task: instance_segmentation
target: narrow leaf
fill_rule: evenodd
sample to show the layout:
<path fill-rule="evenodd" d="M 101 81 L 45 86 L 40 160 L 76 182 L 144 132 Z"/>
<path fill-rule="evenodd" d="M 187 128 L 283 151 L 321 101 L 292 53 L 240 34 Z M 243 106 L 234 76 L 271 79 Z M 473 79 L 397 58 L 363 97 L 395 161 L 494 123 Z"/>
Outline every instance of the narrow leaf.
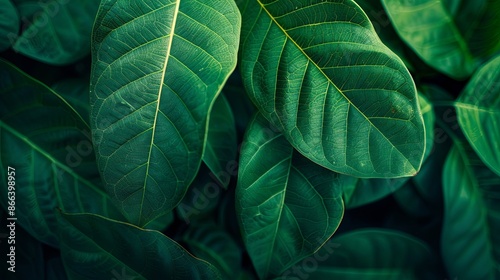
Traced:
<path fill-rule="evenodd" d="M 271 125 L 261 114 L 257 114 L 249 126 L 241 151 L 240 170 L 236 192 L 236 210 L 244 242 L 255 268 L 261 279 L 280 274 L 291 265 L 315 252 L 336 230 L 342 218 L 344 209 L 341 194 L 343 181 L 340 175 L 315 164 L 296 152 L 281 133 L 274 132 Z"/>
<path fill-rule="evenodd" d="M 498 175 L 500 175 L 500 56 L 497 56 L 478 70 L 459 97 L 455 106 L 457 110 L 457 115 L 460 126 L 465 135 L 472 146 L 484 163 Z"/>
<path fill-rule="evenodd" d="M 200 165 L 205 144 L 208 115 L 213 102 L 219 93 L 225 81 L 236 65 L 237 45 L 239 40 L 240 16 L 233 0 L 225 0 L 202 3 L 195 0 L 161 0 L 145 1 L 103 0 L 99 9 L 93 32 L 93 62 L 91 80 L 91 124 L 97 155 L 98 164 L 108 192 L 131 223 L 143 225 L 155 218 L 170 211 L 180 202 Z"/>
<path fill-rule="evenodd" d="M 118 219 L 124 219 L 102 189 L 90 138 L 90 128 L 68 103 L 48 87 L 28 76 L 7 62 L 0 61 L 0 177 L 3 182 L 7 182 L 9 166 L 15 169 L 15 182 L 16 208 L 15 215 L 19 224 L 25 228 L 32 236 L 45 243 L 57 247 L 59 242 L 56 233 L 57 225 L 53 210 L 58 207 L 67 212 L 86 212 L 97 213 Z M 0 193 L 2 206 L 7 210 L 8 188 L 2 187 Z"/>
<path fill-rule="evenodd" d="M 216 178 L 226 189 L 230 181 L 231 174 L 227 173 L 230 166 L 236 164 L 237 144 L 237 140 L 235 120 L 230 106 L 225 96 L 222 93 L 216 100 L 211 111 L 210 116 L 209 125 L 206 144 L 203 156 L 203 160 L 208 167 L 215 178 Z"/>
<path fill-rule="evenodd" d="M 425 147 L 425 138 L 422 117 L 420 112 L 414 83 L 408 71 L 401 60 L 381 42 L 368 18 L 353 0 L 317 0 L 299 1 L 277 0 L 247 0 L 242 6 L 243 20 L 241 51 L 241 69 L 244 83 L 249 95 L 260 111 L 274 126 L 283 131 L 285 137 L 299 152 L 316 163 L 337 172 L 360 177 L 401 177 L 414 175 L 420 168 Z"/>
<path fill-rule="evenodd" d="M 220 275 L 216 268 L 210 264 L 194 257 L 174 241 L 158 231 L 142 229 L 132 225 L 112 220 L 94 214 L 65 214 L 61 213 L 58 217 L 62 242 L 61 251 L 63 262 L 70 279 L 129 279 L 220 279 Z"/>

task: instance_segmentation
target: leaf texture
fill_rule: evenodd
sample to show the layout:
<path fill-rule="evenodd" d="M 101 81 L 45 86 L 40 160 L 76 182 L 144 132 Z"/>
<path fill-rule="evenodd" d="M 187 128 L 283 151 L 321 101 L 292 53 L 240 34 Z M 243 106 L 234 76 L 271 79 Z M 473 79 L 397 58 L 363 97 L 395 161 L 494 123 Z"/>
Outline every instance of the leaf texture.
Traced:
<path fill-rule="evenodd" d="M 381 42 L 368 18 L 357 4 L 350 0 L 337 1 L 329 0 L 288 1 L 282 0 L 247 0 L 242 6 L 243 19 L 247 24 L 243 24 L 241 50 L 241 68 L 244 84 L 252 100 L 265 117 L 281 130 L 288 141 L 302 154 L 314 162 L 334 171 L 359 177 L 401 177 L 413 175 L 419 170 L 425 146 L 424 130 L 413 81 L 402 61 Z"/>
<path fill-rule="evenodd" d="M 48 87 L 35 80 L 5 61 L 0 61 L 0 171 L 2 182 L 7 182 L 7 174 L 8 166 L 15 168 L 16 215 L 19 224 L 40 241 L 58 248 L 57 224 L 53 209 L 59 208 L 67 212 L 91 212 L 118 219 L 125 219 L 114 206 L 102 187 L 90 139 L 90 129 L 88 125 L 68 103 Z M 2 206 L 7 210 L 7 187 L 1 187 L 0 192 Z"/>
<path fill-rule="evenodd" d="M 106 0 L 101 2 L 93 32 L 91 91 L 91 123 L 97 155 L 98 165 L 107 189 L 120 209 L 133 224 L 142 225 L 153 219 L 170 211 L 180 202 L 200 165 L 205 144 L 208 116 L 211 107 L 228 76 L 235 68 L 240 26 L 240 16 L 234 1 L 224 0 L 211 2 L 168 0 L 138 1 Z"/>
<path fill-rule="evenodd" d="M 444 213 L 441 240 L 441 247 L 444 263 L 448 271 L 449 276 L 453 278 L 457 277 L 467 279 L 498 279 L 500 274 L 500 178 L 484 165 L 467 143 L 461 143 L 457 142 L 450 151 L 443 170 L 443 181 Z"/>
<path fill-rule="evenodd" d="M 62 258 L 68 275 L 70 279 L 133 279 L 221 279 L 220 274 L 217 269 L 210 264 L 194 257 L 173 240 L 157 231 L 144 229 L 125 223 L 120 222 L 96 215 L 90 214 L 65 214 L 61 213 L 58 218 L 60 226 L 62 244 L 61 249 Z"/>
<path fill-rule="evenodd" d="M 17 36 L 19 31 L 20 19 L 18 13 L 11 0 L 0 0 L 0 7 L 2 7 L 0 10 L 0 51 L 8 49 L 11 45 Z"/>
<path fill-rule="evenodd" d="M 486 165 L 498 175 L 500 176 L 500 57 L 499 55 L 478 70 L 459 97 L 455 105 L 457 112 L 457 117 L 461 128 L 470 143 L 476 152 Z"/>
<path fill-rule="evenodd" d="M 284 270 L 298 261 L 312 254 L 335 232 L 343 216 L 344 208 L 341 196 L 343 180 L 338 174 L 317 165 L 296 152 L 281 133 L 273 132 L 272 126 L 259 112 L 249 126 L 241 149 L 240 170 L 236 192 L 236 210 L 244 242 L 259 277 L 263 279 L 281 274 Z"/>

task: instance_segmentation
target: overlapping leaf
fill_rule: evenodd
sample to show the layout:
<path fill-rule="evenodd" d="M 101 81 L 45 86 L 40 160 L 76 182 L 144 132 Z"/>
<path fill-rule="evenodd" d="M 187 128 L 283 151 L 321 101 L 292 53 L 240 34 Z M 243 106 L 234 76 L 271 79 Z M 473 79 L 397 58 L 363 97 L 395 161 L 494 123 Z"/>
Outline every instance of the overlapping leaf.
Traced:
<path fill-rule="evenodd" d="M 233 1 L 227 0 L 204 2 L 193 0 L 165 0 L 141 1 L 106 0 L 101 2 L 93 32 L 93 61 L 91 83 L 91 124 L 96 145 L 98 164 L 108 192 L 131 223 L 141 225 L 173 209 L 183 197 L 189 185 L 195 176 L 201 162 L 206 134 L 207 116 L 214 101 L 228 76 L 235 67 L 240 25 L 240 15 Z"/>
<path fill-rule="evenodd" d="M 445 210 L 441 240 L 442 255 L 450 278 L 479 279 L 498 279 L 500 275 L 500 177 L 495 174 L 484 165 L 467 143 L 456 143 L 451 150 L 446 161 L 443 173 L 443 190 Z"/>
<path fill-rule="evenodd" d="M 498 30 L 500 26 L 500 21 L 498 12 L 500 8 L 500 1 L 486 1 L 482 0 L 474 1 L 418 0 L 414 1 L 394 0 L 382 0 L 384 5 L 397 31 L 402 38 L 426 63 L 453 78 L 461 79 L 470 76 L 481 60 L 500 50 L 500 34 Z"/>
<path fill-rule="evenodd" d="M 90 36 L 92 27 L 100 0 L 88 0 L 84 1 L 74 0 L 50 0 L 48 1 L 25 1 L 19 4 L 27 8 L 28 15 L 36 15 L 31 22 L 24 17 L 24 29 L 19 37 L 15 36 L 14 50 L 22 54 L 45 63 L 56 65 L 65 65 L 76 61 L 89 54 L 90 50 Z M 29 27 L 25 25 L 29 23 Z"/>
<path fill-rule="evenodd" d="M 242 27 L 241 60 L 242 76 L 248 93 L 263 115 L 283 132 L 288 141 L 302 154 L 317 163 L 334 171 L 360 177 L 400 177 L 414 175 L 420 168 L 425 146 L 424 130 L 413 80 L 401 60 L 381 42 L 367 17 L 357 4 L 351 0 L 334 1 L 316 0 L 301 1 L 275 0 L 247 0 L 242 5 L 243 20 L 248 23 Z"/>
<path fill-rule="evenodd" d="M 220 279 L 220 274 L 216 268 L 210 264 L 191 255 L 183 248 L 170 238 L 157 231 L 144 229 L 125 223 L 120 222 L 96 215 L 88 214 L 59 214 L 59 220 L 61 239 L 61 251 L 64 264 L 70 279 L 138 279 Z"/>
<path fill-rule="evenodd" d="M 375 229 L 367 229 L 350 232 L 333 238 L 321 249 L 310 258 L 305 260 L 286 272 L 283 276 L 292 279 L 292 277 L 303 278 L 305 274 L 310 279 L 368 279 L 372 280 L 403 279 L 440 279 L 436 270 L 437 261 L 433 253 L 426 244 L 404 233 L 389 230 Z"/>
<path fill-rule="evenodd" d="M 484 163 L 500 176 L 500 55 L 483 66 L 473 77 L 459 97 L 455 106 L 457 110 L 457 115 L 460 126 L 465 135 L 472 146 Z"/>
<path fill-rule="evenodd" d="M 56 233 L 57 225 L 54 213 L 56 207 L 68 212 L 88 212 L 97 213 L 118 219 L 124 219 L 102 189 L 90 138 L 90 129 L 88 125 L 64 99 L 44 85 L 28 76 L 7 62 L 0 60 L 0 175 L 2 182 L 7 182 L 7 171 L 9 166 L 15 169 L 16 216 L 19 224 L 40 241 L 57 247 L 59 242 Z M 7 187 L 0 188 L 1 204 L 7 208 Z"/>
<path fill-rule="evenodd" d="M 231 174 L 228 170 L 231 166 L 236 164 L 237 140 L 235 120 L 230 106 L 225 96 L 222 93 L 216 100 L 211 111 L 207 136 L 206 144 L 203 156 L 203 160 L 210 169 L 213 175 L 223 186 L 227 188 L 231 176 L 237 174 Z"/>
<path fill-rule="evenodd" d="M 342 219 L 344 208 L 341 196 L 343 180 L 340 175 L 315 164 L 296 152 L 281 133 L 274 131 L 268 121 L 259 112 L 249 126 L 241 151 L 240 168 L 236 193 L 236 210 L 244 242 L 257 272 L 262 279 L 280 274 L 291 265 L 316 251 L 336 230 Z"/>
<path fill-rule="evenodd" d="M 13 42 L 17 36 L 19 31 L 20 19 L 18 13 L 16 9 L 10 0 L 0 0 L 0 51 L 2 51 L 10 47 Z"/>

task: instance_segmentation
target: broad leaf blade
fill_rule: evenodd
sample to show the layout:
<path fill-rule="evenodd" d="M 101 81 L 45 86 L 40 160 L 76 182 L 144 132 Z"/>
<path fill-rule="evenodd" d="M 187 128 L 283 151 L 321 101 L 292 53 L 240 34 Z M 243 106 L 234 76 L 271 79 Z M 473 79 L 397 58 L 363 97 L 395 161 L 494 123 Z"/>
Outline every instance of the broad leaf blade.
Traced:
<path fill-rule="evenodd" d="M 440 71 L 454 78 L 464 78 L 470 75 L 474 70 L 476 63 L 469 49 L 465 40 L 454 22 L 452 17 L 441 0 L 418 0 L 414 1 L 394 0 L 383 0 L 382 2 L 395 28 L 403 40 L 428 64 Z"/>
<path fill-rule="evenodd" d="M 282 134 L 272 131 L 270 124 L 261 114 L 257 114 L 249 126 L 241 151 L 240 170 L 236 192 L 236 210 L 244 242 L 257 272 L 262 279 L 281 274 L 289 266 L 313 253 L 334 233 L 341 221 L 344 209 L 341 194 L 343 181 L 340 175 L 315 164 L 296 152 Z"/>
<path fill-rule="evenodd" d="M 451 150 L 446 161 L 443 173 L 443 193 L 445 210 L 441 241 L 442 256 L 450 277 L 458 277 L 466 279 L 498 279 L 500 275 L 500 178 L 485 166 L 470 147 L 465 143 L 456 143 Z"/>
<path fill-rule="evenodd" d="M 45 243 L 57 247 L 59 242 L 56 233 L 57 225 L 54 213 L 56 207 L 68 212 L 88 212 L 97 213 L 118 219 L 125 219 L 112 204 L 109 198 L 102 189 L 90 139 L 90 128 L 69 104 L 49 88 L 28 76 L 10 64 L 0 60 L 0 171 L 2 182 L 7 182 L 7 166 L 15 167 L 16 179 L 16 215 L 18 222 L 33 236 Z M 0 188 L 1 204 L 7 209 L 7 188 Z"/>
<path fill-rule="evenodd" d="M 404 233 L 390 230 L 374 229 L 366 229 L 349 232 L 333 238 L 326 244 L 306 262 L 300 263 L 282 275 L 299 277 L 307 273 L 310 279 L 368 279 L 373 280 L 378 279 L 382 280 L 391 279 L 440 279 L 436 273 L 436 257 L 426 244 L 415 238 Z M 311 269 L 310 263 L 317 263 L 316 269 Z"/>
<path fill-rule="evenodd" d="M 460 126 L 467 139 L 484 163 L 498 175 L 500 175 L 500 55 L 483 66 L 473 77 L 459 97 L 455 106 L 457 110 L 457 115 Z"/>
<path fill-rule="evenodd" d="M 22 33 L 17 39 L 13 47 L 14 50 L 24 55 L 48 64 L 59 65 L 71 64 L 89 54 L 90 50 L 90 36 L 92 27 L 100 0 L 88 0 L 84 1 L 74 0 L 50 0 L 45 2 L 35 1 L 27 1 L 32 3 L 22 3 L 33 6 L 35 2 L 39 7 L 39 11 L 33 19 L 33 22 Z"/>
<path fill-rule="evenodd" d="M 228 166 L 236 164 L 237 144 L 236 125 L 232 110 L 226 98 L 223 94 L 220 94 L 214 103 L 213 107 L 210 114 L 209 126 L 207 136 L 206 144 L 203 156 L 203 160 L 208 167 L 215 178 L 216 178 L 226 189 L 230 181 L 230 176 L 233 175 L 228 173 Z"/>
<path fill-rule="evenodd" d="M 62 244 L 61 251 L 64 264 L 70 279 L 109 279 L 123 277 L 133 277 L 133 279 L 220 279 L 220 275 L 216 268 L 210 264 L 194 257 L 174 241 L 168 237 L 157 231 L 144 229 L 125 223 L 115 221 L 97 215 L 87 214 L 59 214 L 59 221 Z"/>
<path fill-rule="evenodd" d="M 401 60 L 380 41 L 369 20 L 359 6 L 352 0 L 334 1 L 315 0 L 299 1 L 246 0 L 242 8 L 243 20 L 249 24 L 242 25 L 241 70 L 246 89 L 253 101 L 264 116 L 283 132 L 288 141 L 302 154 L 314 162 L 334 171 L 359 177 L 401 177 L 413 175 L 419 170 L 425 146 L 424 130 L 413 80 Z"/>
<path fill-rule="evenodd" d="M 10 0 L 0 0 L 0 51 L 8 49 L 11 45 L 17 36 L 19 31 L 20 19 L 18 13 L 16 9 Z"/>
<path fill-rule="evenodd" d="M 228 76 L 235 67 L 239 36 L 240 16 L 233 1 L 226 0 L 203 3 L 193 0 L 166 0 L 140 1 L 104 0 L 101 4 L 93 31 L 93 61 L 91 83 L 91 122 L 99 167 L 108 191 L 127 218 L 134 224 L 143 225 L 154 218 L 172 210 L 180 201 L 194 178 L 201 162 L 206 135 L 207 119 L 211 106 Z"/>

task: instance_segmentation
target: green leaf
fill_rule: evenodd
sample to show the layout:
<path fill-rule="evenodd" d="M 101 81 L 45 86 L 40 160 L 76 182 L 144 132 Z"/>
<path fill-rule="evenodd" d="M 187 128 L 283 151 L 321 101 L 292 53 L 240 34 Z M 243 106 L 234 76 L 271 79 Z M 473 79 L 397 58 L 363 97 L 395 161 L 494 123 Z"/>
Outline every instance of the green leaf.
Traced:
<path fill-rule="evenodd" d="M 470 76 L 481 60 L 487 58 L 500 49 L 500 34 L 498 30 L 500 26 L 500 20 L 497 15 L 500 8 L 500 1 L 456 1 L 434 0 L 417 0 L 413 1 L 399 0 L 382 0 L 384 5 L 397 31 L 402 38 L 425 62 L 439 71 L 455 79 L 461 79 Z"/>
<path fill-rule="evenodd" d="M 274 131 L 268 121 L 261 114 L 257 114 L 247 130 L 241 151 L 240 168 L 236 193 L 236 210 L 244 242 L 255 268 L 261 279 L 280 274 L 287 268 L 303 258 L 312 254 L 335 232 L 342 218 L 344 210 L 341 194 L 343 181 L 339 175 L 313 163 L 295 151 L 282 134 Z"/>
<path fill-rule="evenodd" d="M 308 279 L 378 279 L 382 280 L 393 279 L 439 279 L 435 273 L 436 257 L 427 245 L 415 238 L 401 232 L 379 229 L 365 229 L 351 232 L 334 237 L 312 256 L 299 263 L 284 273 L 282 277 L 296 277 L 304 280 L 304 275 L 308 276 Z"/>
<path fill-rule="evenodd" d="M 443 173 L 443 190 L 445 209 L 441 240 L 441 249 L 444 262 L 450 277 L 458 277 L 466 279 L 500 279 L 500 178 L 485 166 L 470 147 L 465 143 L 457 142 L 451 150 L 446 161 Z"/>
<path fill-rule="evenodd" d="M 93 138 L 96 146 L 98 164 L 108 192 L 131 223 L 143 225 L 155 218 L 170 211 L 179 203 L 196 174 L 200 165 L 205 144 L 208 115 L 211 107 L 229 74 L 235 69 L 241 17 L 233 0 L 212 1 L 203 4 L 194 0 L 165 0 L 141 1 L 103 0 L 99 9 L 93 32 L 93 62 L 91 78 L 91 122 Z"/>
<path fill-rule="evenodd" d="M 207 261 L 217 267 L 224 276 L 225 279 L 235 279 L 242 269 L 242 250 L 227 232 L 211 223 L 204 223 L 198 224 L 194 227 L 192 227 L 183 235 L 182 240 L 187 244 L 187 248 L 196 256 Z"/>
<path fill-rule="evenodd" d="M 161 232 L 168 228 L 173 222 L 174 220 L 174 212 L 170 212 L 166 214 L 158 217 L 147 224 L 143 227 L 146 229 L 156 230 Z"/>
<path fill-rule="evenodd" d="M 374 178 L 370 179 L 356 178 L 352 179 L 358 181 L 354 184 L 344 184 L 345 188 L 343 192 L 344 203 L 348 209 L 365 205 L 386 197 L 386 196 L 399 190 L 411 178 L 408 177 L 404 178 L 380 179 Z M 426 147 L 424 155 L 424 161 L 429 156 L 433 148 L 435 115 L 431 104 L 424 95 L 420 94 L 418 96 L 420 108 L 422 112 L 424 122 L 426 139 Z"/>
<path fill-rule="evenodd" d="M 420 168 L 425 146 L 424 130 L 414 83 L 402 61 L 380 41 L 368 18 L 356 3 L 351 0 L 313 0 L 292 2 L 283 0 L 247 0 L 242 9 L 243 21 L 241 51 L 241 71 L 248 94 L 261 112 L 272 124 L 281 130 L 288 141 L 302 154 L 316 163 L 337 172 L 360 177 L 401 177 L 414 175 Z"/>
<path fill-rule="evenodd" d="M 6 50 L 12 45 L 13 41 L 17 36 L 19 31 L 20 21 L 18 13 L 16 9 L 10 0 L 0 0 L 0 7 L 2 7 L 0 10 L 0 51 Z"/>
<path fill-rule="evenodd" d="M 235 120 L 230 106 L 226 98 L 223 94 L 220 94 L 214 103 L 210 115 L 209 126 L 207 136 L 206 144 L 203 156 L 203 160 L 213 174 L 226 189 L 230 181 L 230 176 L 235 174 L 229 174 L 228 171 L 229 167 L 236 164 L 237 144 Z"/>
<path fill-rule="evenodd" d="M 54 257 L 56 258 L 52 258 L 46 262 L 46 279 L 49 280 L 67 280 L 68 278 L 65 271 L 64 265 L 63 265 L 61 257 Z M 116 279 L 119 280 L 126 280 L 124 279 Z"/>
<path fill-rule="evenodd" d="M 85 121 L 89 120 L 90 113 L 89 94 L 89 85 L 88 80 L 84 79 L 67 79 L 60 81 L 50 87 L 55 91 L 60 94 L 79 114 L 83 117 Z"/>
<path fill-rule="evenodd" d="M 58 216 L 62 243 L 61 250 L 63 262 L 70 279 L 130 279 L 121 277 L 131 277 L 135 279 L 220 279 L 220 275 L 216 268 L 210 264 L 194 257 L 174 241 L 158 231 L 142 229 L 130 224 L 116 221 L 93 214 L 66 214 L 62 213 Z"/>
<path fill-rule="evenodd" d="M 29 1 L 23 5 L 33 7 L 37 3 L 39 7 L 39 11 L 34 14 L 33 21 L 20 35 L 13 46 L 14 50 L 24 55 L 48 64 L 57 65 L 63 65 L 72 63 L 80 59 L 89 54 L 90 50 L 90 36 L 92 27 L 99 3 L 99 0 L 89 0 L 85 1 L 73 0 L 50 0 L 48 1 Z"/>
<path fill-rule="evenodd" d="M 498 175 L 500 175 L 500 55 L 480 68 L 467 85 L 455 104 L 458 120 L 463 132 L 474 149 L 486 165 Z"/>
<path fill-rule="evenodd" d="M 48 87 L 35 80 L 5 61 L 0 61 L 0 180 L 7 182 L 9 166 L 15 169 L 16 218 L 19 224 L 40 241 L 56 247 L 59 243 L 56 232 L 57 224 L 54 214 L 54 208 L 60 208 L 67 212 L 88 212 L 97 213 L 118 219 L 125 219 L 112 204 L 109 198 L 102 189 L 90 138 L 90 129 L 88 125 L 68 103 Z M 1 205 L 7 210 L 8 189 L 0 188 Z"/>

